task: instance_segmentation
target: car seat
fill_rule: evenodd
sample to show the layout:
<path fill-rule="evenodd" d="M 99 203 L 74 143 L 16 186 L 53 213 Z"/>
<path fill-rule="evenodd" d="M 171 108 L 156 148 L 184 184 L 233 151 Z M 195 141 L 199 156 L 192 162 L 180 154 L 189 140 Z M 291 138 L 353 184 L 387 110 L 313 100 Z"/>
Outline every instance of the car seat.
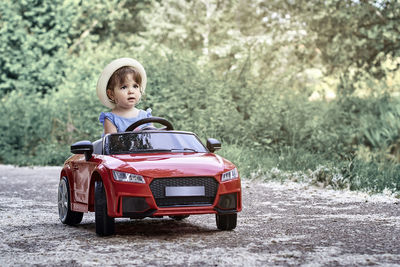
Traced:
<path fill-rule="evenodd" d="M 99 139 L 93 142 L 93 153 L 96 154 L 103 154 L 103 138 L 102 138 L 100 139 Z"/>

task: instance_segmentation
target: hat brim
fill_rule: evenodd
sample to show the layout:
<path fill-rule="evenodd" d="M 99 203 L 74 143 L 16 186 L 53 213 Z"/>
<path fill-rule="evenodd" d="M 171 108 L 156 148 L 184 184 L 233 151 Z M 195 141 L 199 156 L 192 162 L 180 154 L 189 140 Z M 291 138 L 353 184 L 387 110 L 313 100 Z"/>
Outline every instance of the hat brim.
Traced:
<path fill-rule="evenodd" d="M 145 70 L 141 64 L 137 61 L 131 58 L 120 58 L 115 60 L 114 60 L 107 65 L 103 70 L 98 80 L 97 85 L 97 94 L 99 99 L 102 104 L 111 109 L 115 108 L 115 104 L 111 102 L 107 95 L 107 85 L 110 78 L 115 71 L 122 67 L 126 66 L 130 66 L 136 69 L 139 73 L 142 79 L 142 92 L 144 94 L 147 82 L 147 78 Z"/>

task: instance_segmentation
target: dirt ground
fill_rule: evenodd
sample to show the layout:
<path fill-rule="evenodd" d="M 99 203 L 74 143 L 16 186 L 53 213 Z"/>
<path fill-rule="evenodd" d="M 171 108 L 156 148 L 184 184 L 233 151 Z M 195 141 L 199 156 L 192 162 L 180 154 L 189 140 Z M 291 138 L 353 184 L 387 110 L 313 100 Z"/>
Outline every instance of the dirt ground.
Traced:
<path fill-rule="evenodd" d="M 192 216 L 181 222 L 174 221 L 168 218 L 136 220 L 122 219 L 116 221 L 116 236 L 104 238 L 95 235 L 94 214 L 85 214 L 82 223 L 76 227 L 65 226 L 58 220 L 57 201 L 57 190 L 60 168 L 54 167 L 18 168 L 0 165 L 0 266 L 122 266 L 129 265 L 152 266 L 308 266 L 362 266 L 371 265 L 400 266 L 400 200 L 387 196 L 371 196 L 361 193 L 320 189 L 297 183 L 266 183 L 243 180 L 243 211 L 238 215 L 238 227 L 232 231 L 218 231 L 215 224 L 215 215 L 202 215 Z"/>

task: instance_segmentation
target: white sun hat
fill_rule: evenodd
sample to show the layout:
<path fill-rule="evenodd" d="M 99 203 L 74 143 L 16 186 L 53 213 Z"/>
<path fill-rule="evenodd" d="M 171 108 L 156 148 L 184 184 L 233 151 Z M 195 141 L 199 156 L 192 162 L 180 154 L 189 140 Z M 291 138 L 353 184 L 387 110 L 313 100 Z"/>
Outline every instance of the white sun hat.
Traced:
<path fill-rule="evenodd" d="M 107 95 L 107 85 L 110 78 L 115 71 L 122 67 L 126 66 L 130 66 L 134 68 L 134 69 L 138 71 L 142 79 L 142 83 L 141 85 L 142 89 L 142 93 L 144 93 L 146 86 L 147 82 L 147 78 L 145 70 L 139 62 L 134 59 L 130 58 L 121 58 L 114 60 L 107 65 L 103 70 L 98 80 L 97 85 L 97 94 L 99 99 L 102 104 L 111 109 L 115 108 L 115 104 L 111 102 Z"/>

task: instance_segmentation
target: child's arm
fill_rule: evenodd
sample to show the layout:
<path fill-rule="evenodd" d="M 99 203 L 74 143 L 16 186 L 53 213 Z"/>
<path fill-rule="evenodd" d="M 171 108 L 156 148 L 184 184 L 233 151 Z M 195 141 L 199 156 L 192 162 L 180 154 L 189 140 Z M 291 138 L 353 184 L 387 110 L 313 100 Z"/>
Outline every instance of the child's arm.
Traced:
<path fill-rule="evenodd" d="M 113 133 L 117 133 L 117 129 L 115 125 L 108 119 L 106 118 L 104 121 L 104 134 Z"/>

